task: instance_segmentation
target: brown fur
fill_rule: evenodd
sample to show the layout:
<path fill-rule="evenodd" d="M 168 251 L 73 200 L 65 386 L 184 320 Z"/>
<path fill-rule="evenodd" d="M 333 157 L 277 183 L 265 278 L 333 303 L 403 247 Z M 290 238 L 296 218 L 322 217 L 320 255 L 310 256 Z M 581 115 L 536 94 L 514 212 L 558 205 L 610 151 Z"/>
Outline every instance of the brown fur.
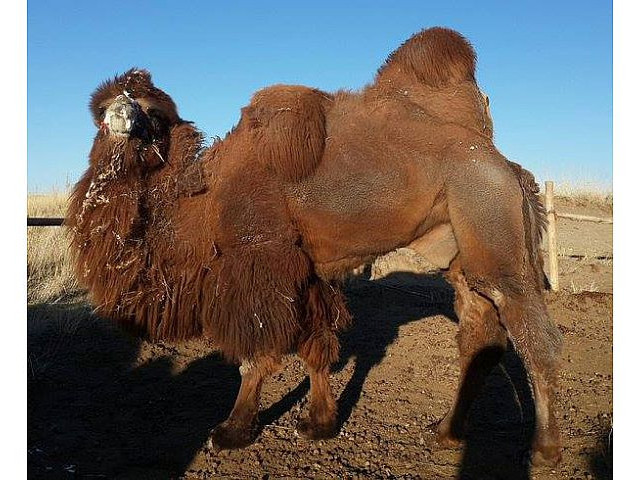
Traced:
<path fill-rule="evenodd" d="M 550 285 L 544 271 L 544 260 L 541 249 L 542 245 L 542 239 L 547 227 L 547 220 L 545 207 L 540 199 L 540 189 L 532 173 L 525 169 L 515 162 L 508 162 L 518 177 L 523 191 L 524 200 L 523 205 L 523 215 L 525 223 L 525 233 L 527 240 L 531 264 L 536 266 L 539 289 L 548 289 Z"/>
<path fill-rule="evenodd" d="M 279 85 L 263 89 L 254 95 L 249 106 L 243 109 L 240 124 L 253 132 L 256 137 L 252 139 L 259 161 L 284 179 L 291 181 L 301 180 L 315 169 L 323 154 L 325 137 L 325 124 L 324 109 L 333 101 L 329 94 L 308 87 Z"/>
<path fill-rule="evenodd" d="M 180 119 L 168 96 L 152 85 L 149 73 L 134 75 L 136 82 L 132 89 L 131 72 L 127 73 L 101 86 L 93 96 L 94 104 L 107 104 L 127 86 L 129 93 L 143 105 L 164 105 L 163 119 L 175 118 L 160 129 L 161 136 L 148 143 L 143 139 L 115 140 L 102 130 L 97 134 L 90 157 L 90 167 L 73 192 L 65 223 L 74 231 L 74 249 L 78 276 L 87 287 L 99 313 L 112 317 L 153 339 L 182 339 L 203 334 L 213 339 L 228 359 L 238 361 L 272 352 L 285 354 L 300 348 L 313 349 L 326 361 L 336 361 L 338 348 L 334 333 L 350 321 L 342 296 L 315 278 L 309 259 L 296 244 L 298 235 L 291 226 L 284 204 L 262 208 L 264 226 L 271 234 L 251 230 L 253 209 L 267 206 L 277 194 L 277 183 L 265 169 L 265 177 L 249 183 L 240 178 L 207 194 L 204 167 L 198 157 L 202 149 L 202 136 L 194 127 Z M 278 172 L 277 156 L 263 143 L 271 138 L 279 139 L 278 121 L 269 116 L 275 109 L 260 109 L 260 98 L 257 94 L 257 106 L 244 111 L 250 119 L 261 121 L 268 135 L 256 134 L 257 152 L 251 154 Z M 299 166 L 322 146 L 305 144 L 309 130 L 303 125 L 300 134 L 286 138 L 300 142 Z M 293 92 L 296 100 L 287 104 L 298 109 L 300 114 L 315 106 L 313 98 L 305 100 L 305 94 L 315 95 L 314 91 L 302 88 Z M 213 217 L 207 216 L 217 194 L 241 199 L 236 203 L 220 205 Z M 144 158 L 153 145 L 162 145 L 162 151 L 153 155 L 165 158 L 160 168 Z M 239 131 L 254 135 L 256 124 L 242 121 Z M 209 163 L 214 163 L 219 143 L 207 152 Z M 217 221 L 229 235 L 225 237 L 216 226 Z M 101 110 L 95 110 L 96 123 L 100 124 Z M 261 156 L 265 151 L 273 155 L 273 161 Z M 309 122 L 317 124 L 319 119 L 311 117 Z M 324 141 L 323 133 L 315 138 Z"/>
<path fill-rule="evenodd" d="M 546 461 L 559 459 L 558 431 L 551 410 L 561 338 L 544 305 L 540 284 L 539 248 L 541 217 L 530 174 L 504 158 L 494 147 L 488 105 L 474 80 L 475 53 L 461 35 L 445 29 L 431 29 L 416 35 L 391 56 L 374 81 L 360 93 L 338 92 L 334 96 L 304 87 L 275 86 L 255 94 L 234 131 L 198 156 L 201 140 L 191 125 L 180 120 L 173 104 L 151 84 L 150 76 L 136 75 L 133 89 L 128 73 L 103 86 L 93 95 L 97 106 L 107 106 L 127 85 L 141 110 L 140 126 L 125 141 L 104 131 L 100 107 L 93 113 L 102 129 L 95 138 L 88 171 L 75 189 L 66 221 L 73 229 L 78 272 L 102 313 L 128 322 L 155 339 L 207 335 L 229 360 L 270 365 L 286 353 L 297 352 L 308 366 L 312 382 L 309 417 L 300 422 L 299 432 L 309 438 L 323 438 L 336 432 L 336 408 L 328 378 L 329 366 L 338 356 L 337 332 L 350 322 L 344 299 L 331 283 L 373 257 L 413 243 L 428 253 L 436 237 L 438 261 L 444 269 L 455 258 L 455 283 L 460 297 L 456 306 L 469 333 L 461 343 L 461 352 L 468 357 L 481 351 L 499 322 L 523 358 L 534 385 L 538 423 L 535 446 Z M 245 446 L 255 417 L 258 393 L 268 367 L 260 368 L 243 382 L 236 407 L 213 439 L 226 446 Z M 204 180 L 194 188 L 175 188 L 194 176 Z M 160 115 L 151 115 L 158 104 L 167 109 Z M 452 433 L 445 423 L 443 439 Z"/>
<path fill-rule="evenodd" d="M 478 293 L 470 290 L 458 259 L 455 259 L 447 273 L 448 280 L 455 290 L 454 310 L 459 321 L 459 331 L 457 337 L 460 354 L 460 373 L 458 391 L 455 402 L 447 415 L 439 425 L 438 432 L 438 439 L 440 443 L 450 446 L 455 446 L 461 442 L 464 436 L 467 416 L 473 400 L 481 389 L 487 376 L 499 362 L 507 347 L 507 331 L 500 323 L 497 312 L 490 301 Z"/>
<path fill-rule="evenodd" d="M 414 35 L 390 55 L 383 66 L 379 69 L 377 83 L 384 83 L 387 77 L 401 76 L 431 87 L 439 88 L 468 81 L 475 81 L 476 55 L 470 43 L 459 33 L 449 29 L 440 27 L 434 27 L 420 32 Z"/>
<path fill-rule="evenodd" d="M 122 94 L 125 90 L 130 93 L 133 97 L 142 99 L 145 109 L 151 109 L 155 110 L 160 114 L 165 117 L 165 120 L 171 124 L 180 121 L 175 104 L 171 98 L 164 92 L 154 86 L 151 82 L 151 76 L 149 72 L 145 70 L 132 68 L 122 75 L 116 77 L 101 84 L 91 97 L 90 108 L 95 124 L 99 125 L 101 117 L 105 110 L 117 95 Z"/>
<path fill-rule="evenodd" d="M 428 117 L 439 122 L 454 123 L 473 129 L 489 138 L 493 137 L 493 126 L 488 107 L 488 98 L 478 88 L 475 78 L 476 55 L 470 43 L 458 33 L 449 29 L 437 27 L 424 30 L 413 36 L 389 56 L 384 65 L 380 68 L 372 86 L 365 90 L 365 94 L 385 98 L 394 97 L 402 101 L 411 102 L 413 115 Z"/>

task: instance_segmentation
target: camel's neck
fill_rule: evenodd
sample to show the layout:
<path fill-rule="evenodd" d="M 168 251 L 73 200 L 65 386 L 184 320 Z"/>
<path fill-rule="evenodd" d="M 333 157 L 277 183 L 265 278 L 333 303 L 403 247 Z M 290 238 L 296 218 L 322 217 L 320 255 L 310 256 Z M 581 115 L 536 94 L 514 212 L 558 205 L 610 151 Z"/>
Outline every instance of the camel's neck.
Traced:
<path fill-rule="evenodd" d="M 148 213 L 145 206 L 148 193 L 145 179 L 135 175 L 123 176 L 115 164 L 112 168 L 95 167 L 89 170 L 77 185 L 71 199 L 66 221 L 71 228 L 73 246 L 76 253 L 76 267 L 79 278 L 92 291 L 100 284 L 111 289 L 118 286 L 125 288 L 133 283 L 144 264 L 145 232 L 148 227 Z"/>
<path fill-rule="evenodd" d="M 164 272 L 167 263 L 175 263 L 174 234 L 174 214 L 179 196 L 196 193 L 204 188 L 196 156 L 200 149 L 201 138 L 196 130 L 189 126 L 193 134 L 178 131 L 175 149 L 171 158 L 172 149 L 167 149 L 168 154 L 161 165 L 151 168 L 139 158 L 139 149 L 95 143 L 92 151 L 91 166 L 76 186 L 70 200 L 66 221 L 72 232 L 72 249 L 75 255 L 77 277 L 87 288 L 99 310 L 110 315 L 123 315 L 140 307 L 140 303 L 161 305 L 166 299 L 170 278 Z M 155 251 L 164 251 L 163 262 L 158 263 Z M 194 176 L 201 182 L 194 187 Z"/>

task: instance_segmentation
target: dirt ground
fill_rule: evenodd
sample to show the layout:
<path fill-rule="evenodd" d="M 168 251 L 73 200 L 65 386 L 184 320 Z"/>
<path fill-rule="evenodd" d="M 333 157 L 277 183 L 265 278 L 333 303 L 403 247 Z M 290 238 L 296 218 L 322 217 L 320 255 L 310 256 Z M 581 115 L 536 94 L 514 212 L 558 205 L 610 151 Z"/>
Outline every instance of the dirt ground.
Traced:
<path fill-rule="evenodd" d="M 292 357 L 265 388 L 262 401 L 261 432 L 254 445 L 243 450 L 215 452 L 207 447 L 208 432 L 229 414 L 241 379 L 236 368 L 223 363 L 212 347 L 202 340 L 173 344 L 153 344 L 132 339 L 103 320 L 94 317 L 85 302 L 28 305 L 28 457 L 30 478 L 143 479 L 184 478 L 352 478 L 501 479 L 612 478 L 612 226 L 562 220 L 559 225 L 561 256 L 561 292 L 547 294 L 550 311 L 562 331 L 565 342 L 557 408 L 564 445 L 564 461 L 554 469 L 529 466 L 526 455 L 533 431 L 533 405 L 520 360 L 511 350 L 500 367 L 495 369 L 472 411 L 465 445 L 459 449 L 442 449 L 435 442 L 433 425 L 444 416 L 454 396 L 458 375 L 455 316 L 452 310 L 453 293 L 440 277 L 395 271 L 372 281 L 360 277 L 345 287 L 355 320 L 353 328 L 343 335 L 342 354 L 331 383 L 337 395 L 342 428 L 337 439 L 311 443 L 296 436 L 294 426 L 305 407 L 309 384 L 301 362 Z M 612 214 L 594 207 L 564 203 L 557 210 L 600 215 Z"/>

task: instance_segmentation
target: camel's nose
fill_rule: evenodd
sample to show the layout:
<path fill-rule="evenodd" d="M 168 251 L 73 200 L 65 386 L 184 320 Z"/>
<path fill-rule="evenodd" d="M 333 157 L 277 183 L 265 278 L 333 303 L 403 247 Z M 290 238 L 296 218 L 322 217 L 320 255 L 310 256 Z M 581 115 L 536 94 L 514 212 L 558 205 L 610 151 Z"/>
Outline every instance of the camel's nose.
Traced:
<path fill-rule="evenodd" d="M 108 108 L 105 114 L 104 122 L 111 133 L 118 135 L 129 135 L 135 126 L 139 105 L 132 99 L 124 94 L 118 96 L 112 104 Z"/>

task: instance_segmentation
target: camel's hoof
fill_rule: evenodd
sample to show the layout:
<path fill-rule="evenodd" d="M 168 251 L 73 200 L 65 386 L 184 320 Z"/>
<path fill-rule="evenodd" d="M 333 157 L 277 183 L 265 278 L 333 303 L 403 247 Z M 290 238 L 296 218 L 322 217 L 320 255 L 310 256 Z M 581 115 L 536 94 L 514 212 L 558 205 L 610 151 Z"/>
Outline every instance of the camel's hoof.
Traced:
<path fill-rule="evenodd" d="M 557 445 L 534 445 L 532 452 L 531 462 L 535 466 L 542 466 L 555 467 L 562 459 L 561 447 Z"/>
<path fill-rule="evenodd" d="M 450 421 L 446 417 L 437 425 L 436 432 L 436 441 L 441 447 L 451 449 L 459 448 L 462 443 L 463 433 L 460 428 L 454 430 Z"/>
<path fill-rule="evenodd" d="M 219 450 L 243 448 L 252 444 L 255 440 L 256 436 L 252 427 L 245 425 L 240 425 L 226 421 L 214 428 L 210 435 L 211 448 Z"/>
<path fill-rule="evenodd" d="M 310 440 L 319 440 L 332 438 L 337 435 L 336 421 L 324 424 L 319 424 L 312 421 L 310 417 L 304 417 L 299 420 L 296 429 L 299 435 Z"/>
<path fill-rule="evenodd" d="M 448 433 L 438 431 L 436 436 L 436 440 L 439 446 L 443 448 L 450 449 L 456 449 L 460 447 L 462 443 L 462 440 L 456 437 L 452 436 Z"/>

